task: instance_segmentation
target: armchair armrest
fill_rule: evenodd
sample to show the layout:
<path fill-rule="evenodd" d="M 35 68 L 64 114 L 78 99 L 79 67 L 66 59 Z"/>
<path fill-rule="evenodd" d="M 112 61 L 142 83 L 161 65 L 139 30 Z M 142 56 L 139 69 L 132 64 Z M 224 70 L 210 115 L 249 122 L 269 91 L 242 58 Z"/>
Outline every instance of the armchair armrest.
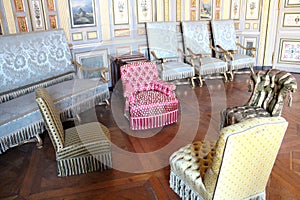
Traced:
<path fill-rule="evenodd" d="M 176 85 L 171 83 L 166 82 L 161 80 L 157 80 L 157 81 L 150 83 L 152 89 L 157 90 L 164 93 L 165 94 L 169 96 L 175 95 L 174 94 L 174 92 L 176 88 Z"/>
<path fill-rule="evenodd" d="M 235 52 L 234 50 L 226 50 L 222 47 L 220 45 L 216 45 L 217 48 L 220 49 L 221 49 L 221 53 L 224 53 L 225 56 L 224 57 L 227 61 L 227 57 L 228 55 L 233 62 L 234 58 L 232 54 L 236 53 Z"/>
<path fill-rule="evenodd" d="M 161 63 L 162 69 L 163 71 L 164 69 L 164 64 L 166 61 L 166 59 L 164 58 L 158 58 L 155 52 L 153 51 L 151 51 L 151 53 L 155 60 L 159 61 Z"/>
<path fill-rule="evenodd" d="M 72 60 L 71 59 L 72 64 L 78 68 L 79 74 L 82 74 L 80 73 L 83 71 L 99 71 L 100 73 L 101 78 L 103 79 L 106 84 L 108 81 L 106 77 L 105 78 L 105 73 L 109 72 L 108 71 L 108 69 L 104 67 L 93 68 L 89 68 L 82 65 L 76 61 Z M 79 76 L 81 76 L 80 79 L 81 77 L 82 79 L 82 75 Z"/>
<path fill-rule="evenodd" d="M 236 43 L 236 45 L 243 49 L 248 50 L 252 51 L 251 52 L 251 56 L 254 57 L 255 56 L 254 51 L 256 51 L 256 48 L 254 47 L 246 47 L 240 44 L 241 43 Z"/>

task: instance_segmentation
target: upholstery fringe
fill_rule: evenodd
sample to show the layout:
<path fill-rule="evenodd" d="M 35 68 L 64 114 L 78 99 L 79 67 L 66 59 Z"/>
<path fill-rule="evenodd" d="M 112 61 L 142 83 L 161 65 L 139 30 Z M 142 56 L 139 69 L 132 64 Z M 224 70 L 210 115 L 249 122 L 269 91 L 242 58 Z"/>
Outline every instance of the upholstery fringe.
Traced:
<path fill-rule="evenodd" d="M 46 130 L 45 128 L 44 121 L 42 120 L 39 121 L 29 125 L 26 127 L 14 133 L 0 138 L 0 154 L 1 154 L 10 148 L 24 143 L 32 138 L 37 135 L 44 132 Z"/>
<path fill-rule="evenodd" d="M 170 187 L 175 193 L 179 195 L 181 199 L 188 200 L 204 200 L 198 193 L 193 191 L 189 186 L 185 184 L 183 180 L 173 172 L 171 170 L 170 177 Z"/>
<path fill-rule="evenodd" d="M 15 91 L 10 92 L 6 94 L 1 94 L 0 99 L 0 103 L 2 103 L 18 97 L 25 94 L 32 92 L 37 88 L 40 87 L 47 87 L 61 82 L 73 79 L 75 75 L 74 73 L 70 73 L 72 74 L 65 75 L 61 77 L 55 78 L 55 79 L 44 82 L 30 86 L 26 87 L 27 88 L 22 88 Z"/>
<path fill-rule="evenodd" d="M 170 187 L 176 194 L 180 196 L 181 199 L 188 200 L 205 200 L 201 196 L 185 183 L 184 180 L 183 180 L 172 171 L 170 173 L 170 179 L 169 181 Z M 244 199 L 242 200 L 265 200 L 265 191 L 261 193 Z M 212 199 L 208 197 L 206 198 L 205 196 L 205 199 Z"/>
<path fill-rule="evenodd" d="M 185 72 L 180 72 L 173 74 L 172 74 L 161 72 L 162 74 L 162 80 L 166 81 L 170 81 L 174 80 L 187 78 L 192 77 L 194 77 L 194 72 L 192 69 L 191 71 Z"/>
<path fill-rule="evenodd" d="M 103 170 L 112 168 L 112 159 L 111 152 L 107 152 L 109 153 L 105 153 L 98 155 L 92 155 L 84 157 L 74 158 L 59 160 L 57 162 L 58 172 L 58 176 L 65 176 L 76 175 L 89 172 L 98 171 L 103 171 Z"/>
<path fill-rule="evenodd" d="M 241 69 L 246 68 L 253 68 L 254 64 L 255 63 L 244 63 L 242 64 L 235 64 L 231 65 L 231 70 Z"/>
<path fill-rule="evenodd" d="M 166 113 L 160 115 L 145 117 L 130 117 L 130 126 L 132 130 L 142 130 L 147 129 L 156 128 L 164 126 L 177 122 L 178 118 L 178 110 L 174 110 L 174 111 Z"/>
<path fill-rule="evenodd" d="M 196 68 L 196 71 L 198 71 L 198 73 L 201 77 L 201 75 L 206 75 L 215 74 L 227 72 L 227 67 L 226 65 L 221 68 L 215 68 L 201 69 L 200 67 L 200 72 L 199 74 L 199 69 Z"/>

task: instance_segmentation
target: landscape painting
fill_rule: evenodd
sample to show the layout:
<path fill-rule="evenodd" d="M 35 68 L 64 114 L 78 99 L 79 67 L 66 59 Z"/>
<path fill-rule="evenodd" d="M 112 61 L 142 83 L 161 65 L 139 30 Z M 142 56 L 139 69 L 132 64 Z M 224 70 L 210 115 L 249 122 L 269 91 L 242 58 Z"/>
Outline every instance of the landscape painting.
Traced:
<path fill-rule="evenodd" d="M 72 28 L 84 27 L 89 26 L 96 26 L 95 17 L 94 0 L 69 0 L 70 9 L 71 17 L 71 22 Z"/>

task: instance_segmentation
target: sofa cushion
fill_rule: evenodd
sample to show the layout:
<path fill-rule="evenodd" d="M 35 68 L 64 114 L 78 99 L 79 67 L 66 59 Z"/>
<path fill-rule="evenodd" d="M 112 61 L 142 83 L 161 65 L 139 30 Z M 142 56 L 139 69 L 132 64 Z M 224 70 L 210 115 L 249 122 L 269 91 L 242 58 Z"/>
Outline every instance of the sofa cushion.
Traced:
<path fill-rule="evenodd" d="M 30 138 L 44 131 L 44 122 L 39 110 L 35 102 L 35 93 L 30 93 L 0 104 L 0 152 L 18 144 L 25 140 Z M 65 81 L 46 88 L 47 90 L 54 100 L 55 104 L 61 115 L 62 119 L 74 116 L 74 114 L 79 113 L 91 108 L 96 104 L 109 98 L 108 84 L 106 83 L 99 82 L 95 80 L 81 79 L 72 79 L 74 80 Z"/>

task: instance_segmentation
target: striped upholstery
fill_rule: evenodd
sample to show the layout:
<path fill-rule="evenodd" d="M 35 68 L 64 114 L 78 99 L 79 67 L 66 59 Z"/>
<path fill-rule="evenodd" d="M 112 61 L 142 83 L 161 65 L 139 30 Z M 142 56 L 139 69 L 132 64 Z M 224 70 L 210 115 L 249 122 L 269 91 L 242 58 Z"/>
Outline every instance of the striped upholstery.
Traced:
<path fill-rule="evenodd" d="M 221 116 L 221 128 L 233 124 L 237 123 L 250 118 L 257 117 L 280 116 L 282 111 L 285 100 L 289 95 L 290 101 L 289 107 L 291 105 L 292 97 L 292 93 L 296 92 L 297 86 L 297 82 L 295 78 L 292 74 L 287 72 L 274 69 L 271 69 L 267 71 L 260 71 L 256 74 L 252 74 L 251 77 L 250 82 L 253 83 L 253 87 L 252 94 L 248 101 L 245 105 L 236 107 L 228 108 L 222 111 Z"/>
<path fill-rule="evenodd" d="M 256 200 L 265 199 L 265 188 L 288 124 L 283 117 L 267 117 L 263 118 L 254 118 L 223 128 L 220 133 L 220 136 L 215 146 L 209 142 L 204 142 L 205 146 L 199 152 L 199 142 L 194 143 L 186 146 L 173 153 L 170 158 L 170 166 L 171 170 L 170 179 L 170 187 L 183 199 L 189 200 L 212 199 L 254 199 Z"/>
<path fill-rule="evenodd" d="M 35 90 L 36 96 L 36 101 L 43 117 L 50 137 L 55 149 L 58 169 L 58 176 L 64 176 L 73 175 L 112 168 L 110 134 L 109 131 L 105 126 L 98 122 L 87 123 L 64 130 L 58 113 L 51 97 L 45 88 L 39 88 Z"/>

